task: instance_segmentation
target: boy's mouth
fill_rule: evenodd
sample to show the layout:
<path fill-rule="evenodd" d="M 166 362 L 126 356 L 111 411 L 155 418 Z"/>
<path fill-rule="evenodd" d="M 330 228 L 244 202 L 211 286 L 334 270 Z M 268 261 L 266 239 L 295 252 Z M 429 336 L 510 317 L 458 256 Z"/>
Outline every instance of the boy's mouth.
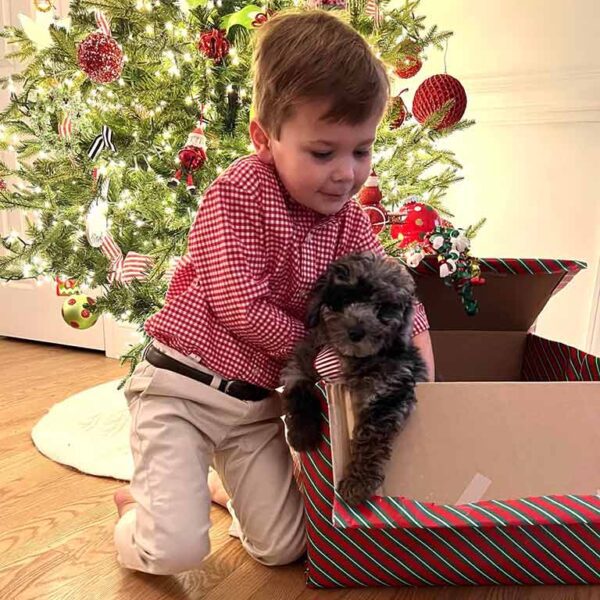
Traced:
<path fill-rule="evenodd" d="M 327 198 L 331 199 L 333 201 L 339 201 L 348 197 L 348 193 L 336 194 L 334 194 L 326 192 L 321 192 L 321 194 Z"/>

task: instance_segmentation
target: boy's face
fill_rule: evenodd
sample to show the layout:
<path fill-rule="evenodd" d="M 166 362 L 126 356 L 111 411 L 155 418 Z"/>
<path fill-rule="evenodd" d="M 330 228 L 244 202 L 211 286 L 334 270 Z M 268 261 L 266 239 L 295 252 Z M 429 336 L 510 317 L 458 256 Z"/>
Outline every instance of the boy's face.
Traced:
<path fill-rule="evenodd" d="M 269 136 L 261 130 L 266 139 L 266 148 L 259 150 L 253 133 L 253 138 L 260 158 L 274 164 L 283 183 L 292 198 L 302 205 L 324 215 L 335 214 L 358 192 L 370 174 L 373 144 L 380 118 L 377 114 L 360 124 L 333 123 L 322 119 L 329 107 L 326 101 L 308 101 L 297 106 L 292 117 L 285 121 L 281 128 L 279 139 Z"/>

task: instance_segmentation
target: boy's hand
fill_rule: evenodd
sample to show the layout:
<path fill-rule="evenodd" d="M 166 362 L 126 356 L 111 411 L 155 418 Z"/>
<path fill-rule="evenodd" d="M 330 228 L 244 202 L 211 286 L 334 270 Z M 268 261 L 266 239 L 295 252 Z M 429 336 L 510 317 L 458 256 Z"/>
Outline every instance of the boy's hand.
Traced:
<path fill-rule="evenodd" d="M 283 399 L 286 413 L 285 418 L 287 429 L 287 438 L 291 447 L 298 451 L 305 451 L 313 449 L 319 445 L 321 438 L 321 402 L 315 385 L 309 381 L 300 381 L 283 391 Z"/>

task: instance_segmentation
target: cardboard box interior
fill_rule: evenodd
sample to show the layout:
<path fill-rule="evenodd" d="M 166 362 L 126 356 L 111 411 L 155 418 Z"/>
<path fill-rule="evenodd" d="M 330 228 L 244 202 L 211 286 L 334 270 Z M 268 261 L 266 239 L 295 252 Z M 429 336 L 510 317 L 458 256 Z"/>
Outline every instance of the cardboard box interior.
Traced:
<path fill-rule="evenodd" d="M 600 488 L 600 384 L 587 382 L 515 383 L 443 383 L 421 384 L 418 390 L 418 404 L 406 427 L 396 440 L 380 495 L 406 497 L 421 501 L 449 504 L 460 504 L 492 499 L 498 500 L 555 494 L 597 494 Z M 340 481 L 349 458 L 349 444 L 356 417 L 349 394 L 340 385 L 330 387 L 330 421 L 335 485 Z"/>
<path fill-rule="evenodd" d="M 444 383 L 422 384 L 417 387 L 418 404 L 405 429 L 397 438 L 380 495 L 401 496 L 434 503 L 457 504 L 493 499 L 501 500 L 556 494 L 600 494 L 600 383 L 562 382 L 519 382 L 527 331 L 562 278 L 560 273 L 540 276 L 486 275 L 488 283 L 476 291 L 481 311 L 476 317 L 467 317 L 453 290 L 442 285 L 436 277 L 417 278 L 419 293 L 428 311 L 437 370 L 441 373 Z M 328 395 L 335 485 L 340 481 L 349 458 L 350 437 L 356 420 L 356 411 L 348 393 L 341 385 L 330 385 Z"/>

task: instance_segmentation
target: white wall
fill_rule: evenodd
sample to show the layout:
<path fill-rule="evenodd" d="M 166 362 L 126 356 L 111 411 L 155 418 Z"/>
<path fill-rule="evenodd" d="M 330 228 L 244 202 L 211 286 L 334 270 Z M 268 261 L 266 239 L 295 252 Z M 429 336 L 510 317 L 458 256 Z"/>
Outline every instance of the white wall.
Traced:
<path fill-rule="evenodd" d="M 461 80 L 468 94 L 466 117 L 478 120 L 475 126 L 450 138 L 442 143 L 456 152 L 458 160 L 463 164 L 465 180 L 455 185 L 447 196 L 447 208 L 456 215 L 455 224 L 463 227 L 485 216 L 489 221 L 474 242 L 474 254 L 481 256 L 574 258 L 586 261 L 590 268 L 576 277 L 572 284 L 551 300 L 538 322 L 537 333 L 589 350 L 592 346 L 592 328 L 598 294 L 595 288 L 600 262 L 600 80 L 600 2 L 591 0 L 422 0 L 419 13 L 426 15 L 429 23 L 454 31 L 447 52 L 447 72 Z M 411 95 L 424 78 L 444 70 L 443 53 L 432 49 L 421 72 L 408 82 Z M 600 326 L 594 342 L 594 352 L 600 353 Z"/>

